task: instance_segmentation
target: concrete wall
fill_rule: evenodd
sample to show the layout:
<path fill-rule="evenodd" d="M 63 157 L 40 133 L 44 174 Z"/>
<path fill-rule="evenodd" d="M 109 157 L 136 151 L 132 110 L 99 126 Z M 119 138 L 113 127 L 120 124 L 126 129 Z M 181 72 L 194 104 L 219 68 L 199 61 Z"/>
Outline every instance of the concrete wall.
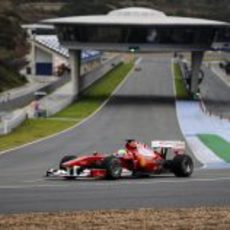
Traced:
<path fill-rule="evenodd" d="M 230 52 L 222 52 L 222 55 L 221 56 L 226 60 L 230 62 Z"/>
<path fill-rule="evenodd" d="M 93 71 L 84 75 L 80 78 L 81 82 L 80 83 L 80 92 L 88 87 L 103 76 L 112 69 L 120 63 L 121 63 L 121 56 L 117 56 L 113 58 L 97 68 Z"/>
<path fill-rule="evenodd" d="M 9 116 L 10 115 L 1 117 L 0 130 L 0 135 L 5 135 L 10 133 L 15 128 L 19 126 L 22 122 L 26 120 L 27 116 L 26 110 L 25 109 L 22 109 L 14 111 L 14 113 Z"/>
<path fill-rule="evenodd" d="M 41 49 L 37 47 L 35 49 L 35 62 L 38 63 L 52 63 L 53 61 L 52 54 L 49 53 L 44 51 L 44 50 Z"/>
<path fill-rule="evenodd" d="M 1 110 L 6 111 L 10 111 L 26 106 L 32 102 L 35 99 L 34 92 L 28 92 L 30 93 L 25 93 L 25 94 L 19 97 L 11 99 L 10 102 L 11 103 L 1 103 Z M 41 86 L 37 91 L 43 91 L 49 94 L 51 93 L 64 84 L 70 80 L 69 76 L 61 77 L 61 78 L 55 82 L 51 83 L 47 83 L 45 86 Z"/>
<path fill-rule="evenodd" d="M 53 94 L 41 100 L 41 107 L 42 107 L 47 110 L 47 115 L 50 116 L 62 110 L 73 102 L 75 95 L 70 95 L 65 89 L 65 94 L 58 89 Z M 106 62 L 101 66 L 94 71 L 87 74 L 81 77 L 81 85 L 80 90 L 82 91 L 91 85 L 117 66 L 122 60 L 121 56 L 117 56 Z M 66 84 L 66 88 L 71 87 L 71 82 L 70 82 Z"/>

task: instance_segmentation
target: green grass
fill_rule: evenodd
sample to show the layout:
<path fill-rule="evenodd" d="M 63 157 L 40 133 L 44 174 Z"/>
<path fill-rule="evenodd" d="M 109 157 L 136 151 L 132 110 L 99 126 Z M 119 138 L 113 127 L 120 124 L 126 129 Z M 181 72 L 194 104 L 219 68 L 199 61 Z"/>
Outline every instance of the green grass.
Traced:
<path fill-rule="evenodd" d="M 71 121 L 64 121 L 66 122 L 61 121 L 42 119 L 38 119 L 40 120 L 26 120 L 22 125 L 17 128 L 10 134 L 6 136 L 0 136 L 0 151 L 2 151 L 6 149 L 15 147 L 23 144 L 28 143 L 46 136 L 50 135 L 68 128 L 74 125 L 77 122 Z"/>
<path fill-rule="evenodd" d="M 182 74 L 179 64 L 175 63 L 173 65 L 174 79 L 176 94 L 177 99 L 188 99 L 189 97 L 189 96 L 184 83 L 182 78 Z"/>
<path fill-rule="evenodd" d="M 117 86 L 124 78 L 131 69 L 133 65 L 132 63 L 127 63 L 129 64 L 123 64 L 111 71 L 104 77 L 97 82 L 86 90 L 81 97 L 80 100 L 73 104 L 69 107 L 56 115 L 53 117 L 65 117 L 72 118 L 81 119 L 89 115 L 99 107 L 111 94 Z"/>
<path fill-rule="evenodd" d="M 210 134 L 199 134 L 198 136 L 201 141 L 210 149 L 218 156 L 224 160 L 225 161 L 229 163 L 230 163 L 230 143 L 225 140 L 222 138 L 216 135 Z"/>
<path fill-rule="evenodd" d="M 131 62 L 127 64 L 122 64 L 104 76 L 103 78 L 87 89 L 79 100 L 61 112 L 56 116 L 51 119 L 39 119 L 27 120 L 20 126 L 14 130 L 11 134 L 4 136 L 0 136 L 0 151 L 22 145 L 59 132 L 73 126 L 92 113 L 110 96 L 113 91 L 125 77 L 131 69 L 133 65 Z M 67 119 L 58 119 L 61 117 L 65 117 Z M 67 118 L 75 118 L 73 120 Z"/>

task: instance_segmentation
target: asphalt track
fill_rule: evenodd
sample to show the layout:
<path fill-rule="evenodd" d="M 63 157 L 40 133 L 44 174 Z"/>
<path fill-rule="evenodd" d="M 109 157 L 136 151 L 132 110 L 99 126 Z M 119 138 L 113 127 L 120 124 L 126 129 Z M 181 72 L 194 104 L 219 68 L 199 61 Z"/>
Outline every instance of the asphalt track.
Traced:
<path fill-rule="evenodd" d="M 209 69 L 207 68 L 203 68 L 204 70 L 205 76 L 203 81 L 201 85 L 200 86 L 200 90 L 202 98 L 209 112 L 216 114 L 220 116 L 226 117 L 230 118 L 230 88 L 214 73 Z"/>
<path fill-rule="evenodd" d="M 174 103 L 173 88 L 170 64 L 170 58 L 162 57 L 145 57 L 141 63 L 142 71 L 134 71 L 105 107 L 90 119 L 76 128 L 49 139 L 8 153 L 0 156 L 0 213 L 10 213 L 52 211 L 60 211 L 120 208 L 185 207 L 230 205 L 230 175 L 229 170 L 208 170 L 200 169 L 200 164 L 194 158 L 197 168 L 192 177 L 187 179 L 177 178 L 171 175 L 161 175 L 146 179 L 136 179 L 126 178 L 116 181 L 95 181 L 90 180 L 68 181 L 44 178 L 43 175 L 48 168 L 57 167 L 59 160 L 64 154 L 87 153 L 97 150 L 104 152 L 114 152 L 128 138 L 136 138 L 148 143 L 153 139 L 167 139 L 174 140 L 183 138 L 178 125 Z M 194 155 L 188 150 L 189 155 Z"/>

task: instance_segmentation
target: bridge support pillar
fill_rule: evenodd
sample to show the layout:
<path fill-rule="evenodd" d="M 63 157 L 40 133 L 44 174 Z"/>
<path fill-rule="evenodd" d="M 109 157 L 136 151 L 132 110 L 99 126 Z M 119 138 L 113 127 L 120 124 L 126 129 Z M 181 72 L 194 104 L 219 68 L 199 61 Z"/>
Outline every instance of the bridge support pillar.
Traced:
<path fill-rule="evenodd" d="M 199 78 L 200 70 L 204 54 L 204 51 L 193 51 L 191 55 L 191 92 L 195 94 L 196 93 L 198 92 L 199 82 Z"/>
<path fill-rule="evenodd" d="M 72 87 L 72 93 L 75 95 L 76 99 L 79 95 L 80 89 L 80 77 L 81 59 L 81 50 L 69 50 L 70 67 L 71 71 L 71 77 Z"/>
<path fill-rule="evenodd" d="M 36 74 L 36 59 L 35 61 L 36 57 L 36 53 L 35 55 L 36 50 L 35 47 L 34 40 L 31 40 L 31 52 L 30 50 L 31 54 L 30 52 L 31 67 L 31 72 L 32 78 L 34 78 Z"/>

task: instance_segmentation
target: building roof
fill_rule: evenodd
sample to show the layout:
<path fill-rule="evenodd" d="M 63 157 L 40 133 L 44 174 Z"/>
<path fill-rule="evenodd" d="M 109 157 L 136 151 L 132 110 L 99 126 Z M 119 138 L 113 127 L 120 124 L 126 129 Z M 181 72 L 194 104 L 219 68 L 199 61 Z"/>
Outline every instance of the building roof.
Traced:
<path fill-rule="evenodd" d="M 184 25 L 207 26 L 230 26 L 230 23 L 218 21 L 203 19 L 196 18 L 182 17 L 166 16 L 163 12 L 151 9 L 145 8 L 133 7 L 129 7 L 131 8 L 126 8 L 112 11 L 105 15 L 78 16 L 58 18 L 45 20 L 44 19 L 43 23 L 54 24 L 94 24 L 99 25 L 97 24 L 104 25 Z"/>
<path fill-rule="evenodd" d="M 23 24 L 21 27 L 24 29 L 48 29 L 46 30 L 54 29 L 54 26 L 52 25 L 38 24 Z"/>
<path fill-rule="evenodd" d="M 116 16 L 135 17 L 166 17 L 166 14 L 164 12 L 152 9 L 140 7 L 131 7 L 127 8 L 124 8 L 111 11 L 107 14 L 110 16 Z"/>
<path fill-rule="evenodd" d="M 68 49 L 61 45 L 56 35 L 36 35 L 35 37 L 34 35 L 34 40 L 41 45 L 65 57 L 65 58 L 69 58 L 69 53 Z M 91 60 L 95 59 L 99 57 L 101 53 L 99 51 L 91 50 L 85 50 L 81 52 L 81 58 L 83 62 L 87 62 Z"/>

